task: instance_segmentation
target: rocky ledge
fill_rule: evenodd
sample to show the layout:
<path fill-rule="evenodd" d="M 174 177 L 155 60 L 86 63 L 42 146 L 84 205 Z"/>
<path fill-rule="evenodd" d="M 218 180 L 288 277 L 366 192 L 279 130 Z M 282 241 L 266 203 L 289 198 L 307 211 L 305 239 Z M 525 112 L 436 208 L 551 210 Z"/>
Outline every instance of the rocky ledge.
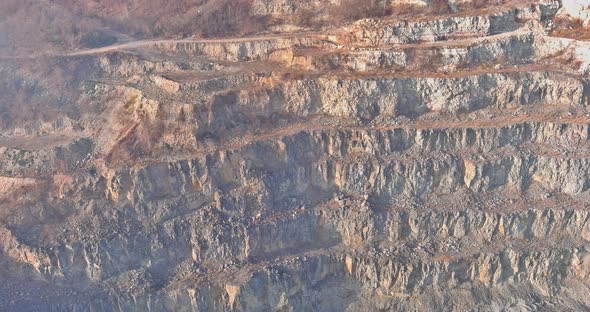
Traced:
<path fill-rule="evenodd" d="M 25 91 L 29 114 L 5 105 L 0 132 L 0 310 L 19 311 L 475 311 L 517 310 L 568 311 L 589 309 L 590 269 L 590 50 L 587 6 L 581 1 L 448 1 L 377 1 L 386 14 L 319 28 L 283 25 L 279 31 L 224 38 L 163 38 L 118 42 L 101 47 L 0 60 L 0 91 L 15 97 Z M 253 0 L 250 14 L 276 19 L 313 10 L 327 10 L 340 1 Z M 67 79 L 53 79 L 57 73 L 74 73 Z M 205 2 L 200 10 L 209 10 L 215 1 Z M 393 14 L 403 8 L 410 14 Z"/>

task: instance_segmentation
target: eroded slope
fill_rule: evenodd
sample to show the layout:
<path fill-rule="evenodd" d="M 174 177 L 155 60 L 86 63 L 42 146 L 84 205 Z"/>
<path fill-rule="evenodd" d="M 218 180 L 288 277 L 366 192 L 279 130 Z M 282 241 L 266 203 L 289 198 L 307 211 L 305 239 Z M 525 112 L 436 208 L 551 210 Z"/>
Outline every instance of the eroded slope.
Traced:
<path fill-rule="evenodd" d="M 249 4 L 253 15 L 283 19 L 275 34 L 259 30 L 237 38 L 147 38 L 98 47 L 3 58 L 0 152 L 0 277 L 0 305 L 8 310 L 57 310 L 249 311 L 494 310 L 578 310 L 588 308 L 589 237 L 590 140 L 589 84 L 590 44 L 578 35 L 588 28 L 558 1 L 378 2 L 384 10 L 342 15 L 342 3 L 260 0 Z M 325 18 L 297 24 L 293 18 L 320 9 Z M 344 16 L 331 26 L 328 16 Z"/>

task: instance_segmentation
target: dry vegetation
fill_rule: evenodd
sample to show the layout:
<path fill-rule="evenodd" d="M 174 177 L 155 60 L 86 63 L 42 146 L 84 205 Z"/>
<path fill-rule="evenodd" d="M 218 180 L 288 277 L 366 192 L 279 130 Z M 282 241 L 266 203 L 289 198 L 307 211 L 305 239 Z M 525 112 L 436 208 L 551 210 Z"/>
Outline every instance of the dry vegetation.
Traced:
<path fill-rule="evenodd" d="M 75 0 L 37 1 L 29 0 L 8 0 L 0 2 L 0 43 L 1 55 L 27 54 L 57 50 L 69 50 L 79 48 L 91 48 L 110 45 L 118 39 L 112 34 L 139 39 L 162 37 L 215 37 L 239 35 L 262 31 L 268 27 L 269 22 L 268 18 L 249 15 L 251 0 L 191 0 L 169 1 L 160 0 L 138 1 L 101 0 L 93 1 Z"/>
<path fill-rule="evenodd" d="M 173 1 L 159 0 L 135 1 L 99 0 L 93 3 L 79 0 L 59 0 L 66 6 L 71 6 L 77 9 L 77 14 L 87 16 L 98 16 L 110 27 L 133 36 L 142 37 L 169 36 L 193 36 L 206 37 L 245 33 L 259 31 L 263 21 L 249 15 L 251 0 L 185 0 Z"/>
<path fill-rule="evenodd" d="M 339 5 L 331 6 L 323 10 L 327 13 L 323 16 L 317 15 L 317 10 L 309 9 L 300 9 L 291 22 L 299 26 L 316 28 L 328 26 L 343 25 L 360 19 L 369 18 L 373 18 L 388 17 L 396 19 L 414 19 L 420 17 L 424 17 L 448 14 L 455 12 L 466 12 L 472 10 L 476 10 L 504 3 L 508 0 L 476 0 L 458 3 L 452 6 L 448 0 L 433 0 L 427 5 L 419 5 L 415 3 L 406 3 L 402 1 L 382 0 L 342 0 Z"/>
<path fill-rule="evenodd" d="M 87 70 L 91 69 L 92 64 L 78 60 L 61 61 L 56 59 L 46 58 L 32 60 L 26 59 L 14 60 L 10 63 L 0 62 L 0 128 L 8 128 L 17 125 L 24 127 L 28 126 L 32 123 L 50 121 L 66 114 L 73 118 L 79 114 L 80 108 L 73 104 L 73 99 L 79 97 L 81 77 L 88 75 Z"/>
<path fill-rule="evenodd" d="M 414 4 L 392 3 L 391 1 L 377 0 L 343 0 L 337 5 L 331 5 L 324 10 L 324 15 L 317 14 L 317 10 L 313 8 L 300 8 L 297 13 L 290 20 L 282 22 L 292 23 L 301 27 L 315 28 L 316 29 L 328 26 L 338 26 L 345 25 L 354 21 L 367 18 L 394 17 L 407 17 L 429 11 L 429 7 L 419 6 Z"/>
<path fill-rule="evenodd" d="M 0 0 L 0 55 L 15 54 L 36 53 L 40 51 L 67 50 L 82 48 L 93 48 L 112 44 L 117 41 L 117 36 L 123 38 L 146 39 L 150 38 L 211 37 L 238 36 L 269 31 L 274 25 L 289 24 L 305 28 L 318 29 L 328 26 L 341 26 L 359 19 L 390 16 L 396 18 L 412 18 L 420 16 L 447 14 L 454 10 L 465 11 L 504 2 L 500 0 L 476 0 L 459 4 L 452 9 L 448 0 L 434 0 L 427 6 L 423 6 L 389 0 L 343 0 L 337 5 L 326 3 L 320 7 L 308 6 L 300 6 L 293 15 L 279 17 L 251 15 L 252 0 L 179 0 L 175 1 L 157 0 L 131 1 L 109 0 Z"/>
<path fill-rule="evenodd" d="M 83 36 L 100 27 L 99 21 L 92 18 L 80 18 L 63 9 L 57 4 L 25 0 L 23 1 L 8 0 L 0 2 L 0 33 L 4 35 L 0 43 L 1 55 L 31 53 L 58 49 L 78 47 Z"/>
<path fill-rule="evenodd" d="M 555 18 L 554 21 L 555 28 L 551 33 L 552 36 L 568 38 L 579 40 L 590 40 L 590 27 L 586 27 L 583 25 L 583 21 L 578 18 L 565 18 Z"/>

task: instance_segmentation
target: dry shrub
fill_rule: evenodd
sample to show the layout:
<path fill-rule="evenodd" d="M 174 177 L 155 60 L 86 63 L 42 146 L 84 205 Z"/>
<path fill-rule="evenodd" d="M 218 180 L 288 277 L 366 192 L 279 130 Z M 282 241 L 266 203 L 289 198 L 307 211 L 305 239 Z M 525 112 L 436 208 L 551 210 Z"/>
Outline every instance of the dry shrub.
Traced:
<path fill-rule="evenodd" d="M 471 7 L 475 9 L 479 9 L 485 7 L 490 4 L 492 4 L 491 1 L 487 0 L 473 0 L 470 5 Z"/>
<path fill-rule="evenodd" d="M 561 18 L 556 18 L 553 20 L 555 29 L 551 33 L 552 36 L 560 37 L 569 38 L 580 40 L 590 40 L 590 27 L 585 27 L 582 20 L 578 18 L 570 18 L 565 17 Z"/>
<path fill-rule="evenodd" d="M 446 14 L 450 12 L 451 12 L 448 0 L 433 0 L 431 4 L 431 9 L 432 13 L 437 14 Z"/>
<path fill-rule="evenodd" d="M 205 37 L 215 37 L 242 34 L 246 34 L 264 30 L 269 19 L 262 17 L 249 15 L 251 4 L 249 0 L 229 0 L 223 2 L 218 8 L 207 15 L 201 16 L 198 20 L 198 26 L 197 30 Z"/>
<path fill-rule="evenodd" d="M 377 0 L 343 0 L 340 5 L 339 5 L 331 9 L 330 15 L 334 16 L 334 21 L 339 22 L 347 22 L 365 18 L 386 16 L 392 14 L 392 7 L 387 1 Z"/>
<path fill-rule="evenodd" d="M 419 53 L 414 53 L 413 60 L 414 64 L 420 71 L 430 73 L 440 72 L 445 65 L 445 61 L 444 56 L 435 49 L 430 49 L 428 50 L 424 50 Z"/>
<path fill-rule="evenodd" d="M 314 10 L 306 8 L 301 8 L 298 13 L 294 15 L 291 21 L 293 24 L 305 27 L 315 28 L 319 28 L 325 25 L 323 21 L 318 18 L 318 14 Z"/>
<path fill-rule="evenodd" d="M 419 13 L 423 13 L 425 11 L 425 7 L 423 6 L 419 6 L 411 4 L 404 3 L 400 3 L 398 4 L 394 4 L 392 7 L 392 14 L 395 15 L 399 16 L 414 15 Z"/>

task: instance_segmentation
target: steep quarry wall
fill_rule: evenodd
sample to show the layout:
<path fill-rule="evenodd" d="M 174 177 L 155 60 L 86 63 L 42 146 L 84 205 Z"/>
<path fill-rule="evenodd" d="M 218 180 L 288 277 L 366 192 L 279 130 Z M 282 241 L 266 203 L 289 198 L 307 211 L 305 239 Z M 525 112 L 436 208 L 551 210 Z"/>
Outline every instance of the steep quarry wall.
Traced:
<path fill-rule="evenodd" d="M 374 1 L 382 9 L 367 18 L 309 29 L 301 26 L 282 33 L 261 32 L 242 37 L 141 40 L 23 60 L 32 69 L 46 61 L 63 74 L 76 68 L 75 82 L 60 85 L 59 80 L 42 79 L 11 63 L 0 63 L 2 72 L 15 81 L 0 85 L 0 91 L 30 90 L 30 97 L 13 97 L 34 107 L 29 117 L 6 108 L 0 114 L 30 120 L 20 125 L 0 123 L 0 299 L 1 311 L 491 311 L 516 310 L 570 311 L 587 310 L 590 272 L 590 120 L 589 43 L 580 36 L 563 36 L 563 18 L 586 18 L 584 1 Z M 289 1 L 253 0 L 249 13 L 277 26 L 306 10 L 316 10 L 328 17 L 346 1 Z M 41 102 L 52 108 L 39 113 Z"/>

